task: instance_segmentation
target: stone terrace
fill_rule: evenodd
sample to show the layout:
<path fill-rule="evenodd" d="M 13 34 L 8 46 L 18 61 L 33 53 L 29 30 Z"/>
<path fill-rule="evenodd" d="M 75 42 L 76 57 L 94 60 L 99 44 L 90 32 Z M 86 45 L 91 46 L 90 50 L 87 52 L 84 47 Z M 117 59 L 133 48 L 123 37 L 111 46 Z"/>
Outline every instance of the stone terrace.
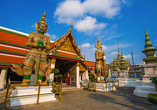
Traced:
<path fill-rule="evenodd" d="M 62 101 L 58 101 L 57 95 L 56 94 L 57 101 L 51 102 L 41 103 L 38 105 L 27 105 L 15 107 L 9 107 L 9 101 L 7 104 L 7 110 L 157 110 L 157 105 L 148 102 L 148 99 L 142 98 L 137 97 L 133 95 L 133 92 L 134 88 L 132 87 L 120 87 L 120 90 L 108 92 L 109 93 L 101 92 L 96 92 L 88 91 L 82 88 L 80 89 L 75 89 L 63 90 L 62 95 Z M 0 93 L 0 110 L 3 108 L 4 103 L 4 93 Z"/>

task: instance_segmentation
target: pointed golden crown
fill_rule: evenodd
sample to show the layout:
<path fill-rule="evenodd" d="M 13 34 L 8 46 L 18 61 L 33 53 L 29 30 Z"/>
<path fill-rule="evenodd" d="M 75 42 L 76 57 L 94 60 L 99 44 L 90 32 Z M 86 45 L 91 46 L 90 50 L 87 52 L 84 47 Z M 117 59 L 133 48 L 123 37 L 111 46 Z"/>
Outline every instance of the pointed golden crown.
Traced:
<path fill-rule="evenodd" d="M 103 47 L 102 46 L 99 36 L 98 39 L 97 44 L 95 44 L 95 47 L 98 49 L 99 46 Z"/>
<path fill-rule="evenodd" d="M 39 23 L 38 21 L 37 25 L 35 22 L 36 31 L 38 27 L 38 24 L 45 24 L 48 28 L 48 25 L 45 23 L 47 19 L 45 18 L 46 16 L 45 11 L 44 14 L 43 14 L 41 19 Z"/>

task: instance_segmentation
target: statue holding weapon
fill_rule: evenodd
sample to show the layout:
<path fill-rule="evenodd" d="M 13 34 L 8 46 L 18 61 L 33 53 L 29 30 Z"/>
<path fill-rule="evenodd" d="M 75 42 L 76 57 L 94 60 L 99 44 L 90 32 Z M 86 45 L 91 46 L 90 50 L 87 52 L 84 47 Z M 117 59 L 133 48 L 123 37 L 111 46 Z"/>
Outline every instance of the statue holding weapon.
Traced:
<path fill-rule="evenodd" d="M 23 62 L 23 68 L 22 68 L 18 65 L 13 64 L 13 67 L 15 67 L 11 69 L 19 75 L 24 77 L 22 84 L 22 85 L 26 85 L 30 84 L 30 77 L 32 73 L 33 69 L 35 71 L 34 82 L 34 84 L 38 84 L 41 83 L 43 76 L 46 76 L 46 70 L 48 65 L 47 62 L 47 51 L 50 50 L 50 40 L 49 36 L 44 35 L 44 33 L 46 33 L 48 29 L 48 25 L 44 22 L 46 21 L 45 16 L 46 18 L 45 11 L 44 14 L 42 16 L 41 21 L 36 24 L 35 22 L 36 31 L 37 29 L 38 33 L 31 32 L 27 37 L 26 46 L 31 47 L 28 52 L 24 61 Z"/>

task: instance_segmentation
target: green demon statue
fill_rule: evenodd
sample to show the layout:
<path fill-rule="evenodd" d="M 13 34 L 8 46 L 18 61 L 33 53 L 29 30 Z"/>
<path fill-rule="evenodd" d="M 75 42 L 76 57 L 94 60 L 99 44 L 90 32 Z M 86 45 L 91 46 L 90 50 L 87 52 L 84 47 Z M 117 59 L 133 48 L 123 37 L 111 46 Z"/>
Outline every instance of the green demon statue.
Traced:
<path fill-rule="evenodd" d="M 36 24 L 35 22 L 35 25 L 36 29 L 38 32 L 39 33 L 30 32 L 29 36 L 27 36 L 26 46 L 31 47 L 26 56 L 25 60 L 23 62 L 23 68 L 20 67 L 20 66 L 13 64 L 14 70 L 13 68 L 11 69 L 19 75 L 24 77 L 22 84 L 22 85 L 26 85 L 30 84 L 30 77 L 33 70 L 35 73 L 34 80 L 34 84 L 38 84 L 41 83 L 43 76 L 46 76 L 46 70 L 48 65 L 47 62 L 47 51 L 50 50 L 50 39 L 49 37 L 44 35 L 44 33 L 46 33 L 48 29 L 48 25 L 44 22 L 46 21 L 45 16 L 46 18 L 45 12 L 42 16 L 41 21 Z"/>

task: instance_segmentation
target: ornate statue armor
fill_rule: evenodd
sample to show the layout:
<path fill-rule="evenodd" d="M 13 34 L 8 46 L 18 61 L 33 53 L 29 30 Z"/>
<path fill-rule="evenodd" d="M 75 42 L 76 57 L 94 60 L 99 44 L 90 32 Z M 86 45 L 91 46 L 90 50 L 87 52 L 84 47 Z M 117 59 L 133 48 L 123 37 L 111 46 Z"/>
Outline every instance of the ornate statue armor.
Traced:
<path fill-rule="evenodd" d="M 45 12 L 42 16 L 41 21 L 36 24 L 35 22 L 35 26 L 37 31 L 38 29 L 38 33 L 31 32 L 27 37 L 26 46 L 31 47 L 30 50 L 26 51 L 28 52 L 24 61 L 23 62 L 23 68 L 19 67 L 21 66 L 15 65 L 13 63 L 13 67 L 17 69 L 11 69 L 19 75 L 24 76 L 24 78 L 22 84 L 22 85 L 26 85 L 30 84 L 30 77 L 33 70 L 35 70 L 34 84 L 38 84 L 42 81 L 42 77 L 45 76 L 46 76 L 46 71 L 48 64 L 47 65 L 47 60 L 46 55 L 47 57 L 47 51 L 50 50 L 50 40 L 49 36 L 44 35 L 44 33 L 46 33 L 48 29 L 48 25 L 44 22 L 46 21 L 45 16 L 46 18 Z"/>

